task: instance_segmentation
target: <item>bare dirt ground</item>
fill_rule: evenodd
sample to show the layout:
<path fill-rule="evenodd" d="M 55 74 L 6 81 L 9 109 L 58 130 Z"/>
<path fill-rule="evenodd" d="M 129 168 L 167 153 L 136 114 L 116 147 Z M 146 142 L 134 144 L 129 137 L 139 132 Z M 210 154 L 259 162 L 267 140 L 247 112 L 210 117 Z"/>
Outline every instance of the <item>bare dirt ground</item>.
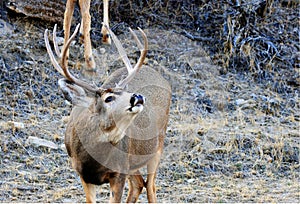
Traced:
<path fill-rule="evenodd" d="M 300 142 L 299 125 L 300 116 L 299 109 L 299 3 L 294 1 L 218 1 L 128 1 L 112 2 L 112 28 L 125 45 L 132 44 L 125 26 L 142 27 L 147 32 L 150 47 L 146 62 L 162 73 L 172 86 L 172 102 L 164 152 L 157 178 L 157 194 L 159 202 L 300 202 L 299 155 Z M 64 133 L 71 108 L 64 100 L 56 82 L 61 76 L 53 69 L 46 51 L 43 38 L 44 29 L 53 29 L 53 22 L 27 13 L 19 14 L 7 8 L 8 1 L 1 2 L 0 35 L 0 195 L 0 202 L 85 202 L 85 196 L 79 178 L 72 169 L 64 145 Z M 102 18 L 101 2 L 95 1 L 92 8 L 93 16 L 92 37 L 95 57 L 99 68 L 97 77 L 87 79 L 99 84 L 114 70 L 122 66 L 114 46 L 109 47 L 99 44 L 100 21 L 96 18 Z M 84 67 L 82 46 L 77 42 L 71 48 L 70 62 L 73 72 L 83 77 L 80 70 Z M 109 189 L 107 184 L 99 187 L 98 202 L 107 202 L 109 198 Z M 55 143 L 52 148 L 32 144 L 27 138 L 36 137 Z M 126 49 L 132 62 L 137 58 L 138 52 L 127 45 Z M 147 202 L 145 191 L 140 197 L 139 202 Z M 79 22 L 78 9 L 75 13 L 74 25 Z M 59 30 L 63 30 L 60 23 Z M 62 37 L 63 32 L 57 34 Z"/>

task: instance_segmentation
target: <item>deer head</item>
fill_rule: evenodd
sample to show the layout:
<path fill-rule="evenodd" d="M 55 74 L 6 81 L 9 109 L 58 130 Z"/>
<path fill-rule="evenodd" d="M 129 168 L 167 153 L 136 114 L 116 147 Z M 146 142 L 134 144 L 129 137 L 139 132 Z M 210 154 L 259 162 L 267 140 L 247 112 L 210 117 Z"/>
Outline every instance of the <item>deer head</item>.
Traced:
<path fill-rule="evenodd" d="M 144 40 L 144 45 L 142 45 L 134 32 L 130 29 L 131 32 L 134 38 L 141 50 L 141 55 L 136 65 L 132 67 L 126 54 L 120 42 L 111 30 L 107 27 L 118 50 L 127 68 L 128 74 L 125 78 L 117 83 L 115 87 L 105 89 L 101 87 L 95 87 L 77 78 L 69 72 L 69 70 L 64 60 L 66 60 L 65 56 L 73 39 L 74 39 L 79 29 L 79 24 L 76 28 L 73 34 L 67 42 L 60 54 L 60 52 L 56 42 L 56 24 L 53 31 L 53 37 L 54 47 L 57 55 L 62 57 L 61 66 L 58 63 L 50 46 L 48 36 L 48 30 L 46 30 L 44 35 L 47 51 L 50 57 L 52 63 L 56 70 L 64 76 L 64 78 L 60 79 L 58 83 L 64 94 L 66 99 L 68 99 L 74 106 L 83 107 L 87 107 L 91 114 L 97 115 L 101 120 L 99 122 L 102 133 L 99 141 L 116 143 L 123 137 L 127 128 L 139 112 L 140 113 L 143 109 L 145 99 L 142 95 L 126 92 L 125 89 L 126 85 L 132 80 L 141 67 L 146 56 L 148 45 L 148 41 L 144 32 L 139 28 Z"/>

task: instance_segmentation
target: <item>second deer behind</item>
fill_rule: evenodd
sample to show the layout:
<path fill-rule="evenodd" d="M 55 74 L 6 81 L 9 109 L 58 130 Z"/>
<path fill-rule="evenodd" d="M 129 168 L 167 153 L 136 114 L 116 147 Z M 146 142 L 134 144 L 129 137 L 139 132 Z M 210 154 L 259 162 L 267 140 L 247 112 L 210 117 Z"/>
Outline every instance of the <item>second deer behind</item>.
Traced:
<path fill-rule="evenodd" d="M 91 0 L 71 0 L 67 0 L 65 13 L 64 14 L 64 46 L 66 46 L 66 44 L 70 36 L 70 31 L 71 23 L 75 5 L 77 1 L 79 2 L 79 4 L 81 15 L 80 39 L 84 42 L 84 56 L 87 68 L 87 70 L 91 70 L 94 71 L 96 67 L 96 66 L 93 55 L 92 54 L 92 49 L 90 37 L 91 22 L 90 9 L 90 4 Z M 111 40 L 108 31 L 106 27 L 109 27 L 109 13 L 108 15 L 109 9 L 109 0 L 103 0 L 103 25 L 101 30 L 102 38 L 102 42 L 105 44 L 111 44 Z M 64 59 L 64 62 L 67 63 L 67 59 Z M 68 52 L 65 57 L 67 58 L 68 56 Z M 64 65 L 67 66 L 67 64 Z"/>

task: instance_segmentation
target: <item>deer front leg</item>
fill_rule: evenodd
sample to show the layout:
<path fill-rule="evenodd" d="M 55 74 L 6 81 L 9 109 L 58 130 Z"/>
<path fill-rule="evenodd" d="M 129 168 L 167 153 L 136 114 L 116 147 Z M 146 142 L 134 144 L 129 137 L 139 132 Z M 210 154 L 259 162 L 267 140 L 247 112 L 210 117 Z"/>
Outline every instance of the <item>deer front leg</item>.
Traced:
<path fill-rule="evenodd" d="M 80 10 L 81 10 L 82 22 L 81 29 L 83 33 L 82 34 L 82 35 L 84 39 L 84 55 L 88 70 L 94 70 L 95 68 L 95 62 L 92 53 L 92 49 L 90 37 L 91 22 L 90 9 L 90 0 L 79 0 Z"/>
<path fill-rule="evenodd" d="M 161 154 L 159 151 L 152 160 L 148 163 L 147 168 L 147 174 L 148 172 L 146 186 L 148 202 L 151 203 L 157 203 L 156 190 L 155 183 L 156 173 L 160 160 Z"/>
<path fill-rule="evenodd" d="M 67 0 L 66 7 L 64 15 L 64 21 L 63 25 L 64 33 L 64 47 L 69 39 L 70 33 L 70 31 L 71 23 L 74 10 L 75 3 L 78 1 L 74 0 Z M 66 64 L 62 66 L 68 67 L 67 66 L 67 59 L 64 59 L 65 63 Z M 65 58 L 68 58 L 69 54 L 68 52 L 65 56 Z"/>
<path fill-rule="evenodd" d="M 146 190 L 147 188 L 147 194 L 148 202 L 151 203 L 157 203 L 156 193 L 156 189 L 155 184 L 156 173 L 152 173 L 154 174 L 148 174 L 147 179 Z"/>
<path fill-rule="evenodd" d="M 81 178 L 80 176 L 81 180 L 84 190 L 86 197 L 86 203 L 95 203 L 96 201 L 96 186 L 92 184 L 89 184 L 84 181 L 82 177 Z"/>
<path fill-rule="evenodd" d="M 126 176 L 121 174 L 119 175 L 114 176 L 109 179 L 110 187 L 110 203 L 121 203 L 122 193 L 123 195 L 123 190 L 125 185 L 126 177 Z"/>
<path fill-rule="evenodd" d="M 126 202 L 129 203 L 133 203 L 137 202 L 138 198 L 142 191 L 144 186 L 145 186 L 145 183 L 139 171 L 135 172 L 135 175 L 128 176 L 130 177 L 128 179 L 129 183 L 129 190 Z"/>
<path fill-rule="evenodd" d="M 111 42 L 111 39 L 108 31 L 106 27 L 105 28 L 105 24 L 108 28 L 109 26 L 109 0 L 103 0 L 103 25 L 101 30 L 102 38 L 102 43 L 105 44 L 109 44 L 110 46 Z"/>

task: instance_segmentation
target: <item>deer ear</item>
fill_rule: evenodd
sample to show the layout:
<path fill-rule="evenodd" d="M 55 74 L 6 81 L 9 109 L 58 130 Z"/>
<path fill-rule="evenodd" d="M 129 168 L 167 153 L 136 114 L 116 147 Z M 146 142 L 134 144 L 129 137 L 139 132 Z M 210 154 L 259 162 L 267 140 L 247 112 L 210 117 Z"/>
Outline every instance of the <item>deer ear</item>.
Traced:
<path fill-rule="evenodd" d="M 89 107 L 91 101 L 83 88 L 71 82 L 64 78 L 60 79 L 59 79 L 58 83 L 64 95 L 65 99 L 74 105 L 78 106 Z"/>

